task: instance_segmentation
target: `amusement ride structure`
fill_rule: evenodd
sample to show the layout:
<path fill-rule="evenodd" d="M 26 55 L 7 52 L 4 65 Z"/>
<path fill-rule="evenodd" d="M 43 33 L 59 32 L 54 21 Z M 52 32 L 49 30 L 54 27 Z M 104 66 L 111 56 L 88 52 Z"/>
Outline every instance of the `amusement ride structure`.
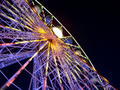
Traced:
<path fill-rule="evenodd" d="M 1 90 L 13 88 L 10 90 L 17 90 L 15 89 L 21 90 L 25 90 L 24 87 L 27 87 L 28 90 L 117 90 L 112 86 L 110 85 L 108 80 L 102 76 L 98 74 L 98 73 L 94 67 L 90 60 L 86 54 L 78 43 L 66 28 L 59 22 L 57 18 L 46 9 L 41 3 L 36 0 L 0 0 L 0 86 Z M 25 78 L 29 78 L 26 81 L 25 85 L 21 86 L 20 85 Z M 20 74 L 24 74 L 24 72 L 28 73 L 24 75 L 24 77 Z M 9 69 L 13 66 L 15 66 L 11 69 Z M 22 78 L 19 80 L 20 76 Z"/>

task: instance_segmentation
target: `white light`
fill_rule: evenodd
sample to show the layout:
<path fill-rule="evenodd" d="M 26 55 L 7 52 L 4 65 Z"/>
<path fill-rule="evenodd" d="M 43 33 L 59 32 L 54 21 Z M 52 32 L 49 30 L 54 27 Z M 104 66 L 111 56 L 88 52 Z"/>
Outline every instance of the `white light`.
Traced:
<path fill-rule="evenodd" d="M 53 29 L 53 31 L 57 37 L 62 38 L 63 36 L 62 30 L 56 27 L 51 28 Z"/>

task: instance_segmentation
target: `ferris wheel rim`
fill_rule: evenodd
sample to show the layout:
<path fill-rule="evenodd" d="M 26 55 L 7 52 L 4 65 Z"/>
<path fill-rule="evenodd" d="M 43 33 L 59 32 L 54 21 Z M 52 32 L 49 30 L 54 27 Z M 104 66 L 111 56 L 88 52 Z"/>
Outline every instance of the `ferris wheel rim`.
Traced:
<path fill-rule="evenodd" d="M 85 52 L 84 51 L 79 44 L 72 35 L 65 27 L 66 26 L 62 26 L 64 25 L 52 14 L 40 3 L 45 11 L 49 12 L 49 13 L 60 25 L 70 36 L 70 38 L 71 36 L 74 41 L 75 41 L 76 45 L 77 43 L 76 48 L 82 49 L 80 50 L 83 50 L 84 53 L 87 58 L 85 59 L 88 60 L 91 64 L 92 68 L 90 67 L 88 67 L 92 69 L 90 70 L 92 70 L 97 74 L 96 77 L 98 75 L 97 79 L 99 76 L 96 71 L 97 70 L 93 70 L 95 69 L 94 66 L 93 67 L 91 61 L 89 61 L 89 59 Z M 74 50 L 72 53 L 72 49 L 70 50 L 69 48 L 68 54 L 67 53 L 65 58 L 65 55 L 64 58 L 61 59 L 66 59 L 67 55 L 69 54 L 72 56 L 72 54 L 75 55 L 77 57 L 80 57 L 74 54 Z M 31 58 L 28 59 L 28 61 L 31 61 L 32 58 L 35 58 L 33 57 L 37 55 L 35 54 L 39 53 L 36 51 L 37 53 L 34 53 L 31 57 Z M 53 55 L 53 56 L 55 63 L 56 68 L 59 68 L 57 66 L 56 59 L 55 55 Z M 58 78 L 60 79 L 60 75 L 58 70 L 57 69 L 58 76 L 55 76 L 55 79 Z M 46 69 L 45 67 L 46 71 L 48 67 L 46 64 L 47 63 L 46 60 L 44 64 L 46 65 Z M 70 62 L 66 60 L 65 62 L 67 62 L 67 64 L 71 64 L 71 61 L 70 61 Z M 85 66 L 86 65 L 87 67 L 87 63 L 85 63 L 82 61 L 82 58 L 81 60 L 82 64 L 83 62 Z M 33 78 L 32 74 L 33 76 L 33 74 L 34 73 L 29 73 L 29 71 L 27 72 L 30 74 L 31 74 L 31 78 Z M 14 43 L 6 43 L 6 44 L 7 45 L 11 45 Z M 20 64 L 20 66 L 25 66 L 23 65 L 25 64 L 22 65 L 20 63 L 20 61 L 17 62 Z M 26 67 L 23 68 L 21 67 L 20 69 L 21 71 L 21 68 L 26 70 L 24 71 L 28 71 L 24 68 Z M 20 44 L 20 43 L 20 42 L 15 42 L 17 43 L 15 44 Z M 75 63 L 76 63 L 79 64 L 80 62 L 79 63 L 77 62 L 79 60 L 75 60 L 77 61 Z M 12 51 L 12 54 L 14 54 L 14 51 Z M 47 58 L 50 57 L 46 55 L 45 58 L 47 56 Z M 86 67 L 83 67 L 83 69 L 86 69 Z M 45 77 L 45 83 L 47 81 Z M 21 42 L 21 44 L 22 43 L 27 41 L 25 41 Z M 60 59 L 57 57 L 58 60 L 62 60 Z M 17 51 L 20 52 L 21 52 L 21 50 Z M 4 44 L 2 44 L 0 45 L 6 45 Z M 58 49 L 54 48 L 52 49 L 56 49 L 56 50 Z M 14 40 L 10 42 L 12 42 L 15 40 L 13 39 Z M 38 45 L 39 47 L 41 46 L 39 45 Z M 27 62 L 25 62 L 26 65 Z M 35 66 L 34 64 L 33 68 Z M 35 74 L 37 72 L 36 70 Z M 27 4 L 29 5 L 28 2 Z M 35 41 L 37 40 L 32 40 Z M 73 59 L 74 56 L 72 57 Z M 69 59 L 72 60 L 71 58 Z M 62 66 L 61 67 L 64 69 Z M 38 0 L 34 0 L 36 1 Z M 30 42 L 32 42 L 31 40 Z M 52 53 L 54 53 L 53 51 Z M 61 63 L 60 61 L 59 63 Z M 49 73 L 51 73 L 50 71 Z M 72 71 L 71 73 L 73 73 Z M 41 78 L 43 78 L 42 76 Z M 13 82 L 12 84 L 14 84 Z M 59 37 L 58 38 L 59 40 Z M 3 39 L 4 41 L 4 38 Z M 68 45 L 69 47 L 69 44 Z M 64 50 L 65 52 L 65 49 Z M 19 73 L 19 70 L 18 71 Z M 101 77 L 100 78 L 101 80 Z M 88 81 L 88 78 L 87 79 Z M 69 52 L 70 51 L 70 53 Z"/>

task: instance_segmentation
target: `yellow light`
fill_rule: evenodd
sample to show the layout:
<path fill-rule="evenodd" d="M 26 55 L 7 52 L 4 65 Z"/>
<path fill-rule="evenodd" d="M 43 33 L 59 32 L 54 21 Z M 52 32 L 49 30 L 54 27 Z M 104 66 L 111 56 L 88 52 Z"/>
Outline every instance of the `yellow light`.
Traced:
<path fill-rule="evenodd" d="M 42 28 L 38 28 L 38 32 L 41 33 L 46 33 L 44 29 Z"/>
<path fill-rule="evenodd" d="M 76 49 L 75 54 L 81 56 L 81 53 L 78 49 L 77 51 Z"/>
<path fill-rule="evenodd" d="M 63 36 L 62 30 L 56 27 L 53 27 L 52 29 L 56 36 L 60 38 L 64 37 Z"/>

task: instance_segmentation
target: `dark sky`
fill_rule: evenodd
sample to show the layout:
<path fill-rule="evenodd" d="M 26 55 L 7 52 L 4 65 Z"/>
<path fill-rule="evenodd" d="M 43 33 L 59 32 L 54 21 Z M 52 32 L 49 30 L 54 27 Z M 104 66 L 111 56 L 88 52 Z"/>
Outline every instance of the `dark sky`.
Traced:
<path fill-rule="evenodd" d="M 67 28 L 80 44 L 83 48 L 100 74 L 107 78 L 114 87 L 119 88 L 120 88 L 120 60 L 119 56 L 120 52 L 120 32 L 119 34 L 120 26 L 120 17 L 118 4 L 114 6 L 113 2 L 92 2 L 91 0 L 88 2 L 89 1 L 77 0 L 40 0 L 42 4 L 58 18 L 62 23 Z"/>

